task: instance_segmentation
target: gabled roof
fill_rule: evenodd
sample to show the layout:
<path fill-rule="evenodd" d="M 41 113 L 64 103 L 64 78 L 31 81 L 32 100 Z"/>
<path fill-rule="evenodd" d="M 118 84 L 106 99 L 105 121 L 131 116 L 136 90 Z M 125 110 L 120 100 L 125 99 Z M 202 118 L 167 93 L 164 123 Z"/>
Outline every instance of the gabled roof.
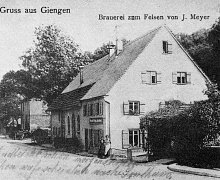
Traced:
<path fill-rule="evenodd" d="M 123 50 L 117 57 L 113 56 L 109 59 L 108 55 L 101 59 L 87 66 L 83 69 L 83 82 L 80 86 L 80 75 L 79 75 L 68 85 L 66 89 L 62 92 L 63 94 L 88 85 L 94 83 L 94 84 L 85 95 L 80 99 L 83 100 L 88 99 L 96 97 L 104 96 L 110 91 L 114 84 L 118 81 L 128 68 L 138 56 L 151 41 L 159 30 L 161 28 L 159 27 L 149 32 L 143 36 L 132 41 L 125 46 Z"/>
<path fill-rule="evenodd" d="M 143 51 L 145 49 L 161 28 L 159 27 L 132 41 L 126 45 L 121 53 L 117 56 L 113 55 L 111 57 L 108 55 L 93 63 L 84 67 L 83 72 L 83 82 L 84 83 L 80 84 L 80 74 L 78 74 L 74 80 L 66 87 L 62 93 L 52 104 L 49 108 L 49 110 L 53 109 L 68 108 L 74 106 L 82 100 L 84 100 L 107 95 L 114 85 L 123 75 L 129 67 L 137 58 Z M 193 63 L 196 67 L 202 74 L 207 81 L 210 82 L 209 78 L 205 74 L 192 59 L 188 53 L 184 49 L 174 36 L 172 32 L 166 27 L 165 27 L 171 35 Z"/>
<path fill-rule="evenodd" d="M 74 90 L 66 93 L 60 94 L 52 103 L 47 110 L 48 111 L 58 110 L 68 109 L 73 107 L 80 106 L 80 100 L 88 91 L 92 86 L 94 84 L 90 84 L 92 85 L 85 86 Z"/>
<path fill-rule="evenodd" d="M 170 34 L 179 46 L 188 57 L 194 65 L 196 67 L 206 80 L 208 84 L 212 84 L 211 80 L 210 80 L 206 74 L 204 72 L 193 59 L 189 54 L 184 48 L 181 44 L 176 38 L 175 36 L 170 29 L 166 26 L 165 27 Z"/>

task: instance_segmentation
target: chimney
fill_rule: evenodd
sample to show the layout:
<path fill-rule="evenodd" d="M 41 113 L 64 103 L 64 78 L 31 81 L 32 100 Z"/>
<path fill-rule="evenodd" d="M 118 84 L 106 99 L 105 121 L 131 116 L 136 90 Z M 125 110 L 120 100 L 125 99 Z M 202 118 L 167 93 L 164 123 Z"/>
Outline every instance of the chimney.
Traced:
<path fill-rule="evenodd" d="M 121 51 L 122 53 L 123 47 L 123 42 L 124 41 L 120 40 L 116 42 L 118 43 L 117 44 L 116 49 L 117 47 L 116 51 L 116 55 L 118 55 Z"/>
<path fill-rule="evenodd" d="M 84 66 L 79 66 L 79 69 L 80 73 L 79 71 L 80 75 L 80 86 L 83 82 L 83 70 Z"/>
<path fill-rule="evenodd" d="M 112 43 L 109 42 L 108 46 L 107 44 L 107 48 L 109 51 L 109 56 L 111 57 L 115 52 L 115 50 L 116 46 Z"/>

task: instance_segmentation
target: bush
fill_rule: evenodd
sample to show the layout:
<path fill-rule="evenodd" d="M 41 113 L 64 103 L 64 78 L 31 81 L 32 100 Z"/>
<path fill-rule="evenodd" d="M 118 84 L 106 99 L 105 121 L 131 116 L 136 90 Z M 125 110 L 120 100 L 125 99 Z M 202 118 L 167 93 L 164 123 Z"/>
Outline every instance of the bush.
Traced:
<path fill-rule="evenodd" d="M 168 109 L 159 110 L 158 112 L 149 114 L 145 118 L 146 123 L 142 126 L 149 132 L 149 139 L 151 150 L 155 156 L 162 157 L 171 156 L 175 157 L 179 164 L 192 166 L 199 167 L 216 167 L 216 157 L 219 157 L 218 153 L 212 149 L 206 147 L 211 144 L 212 144 L 217 137 L 220 131 L 220 103 L 219 92 L 212 87 L 205 93 L 208 95 L 209 99 L 205 101 L 201 101 L 194 104 L 189 108 L 184 111 L 177 111 L 174 109 L 179 107 L 174 103 L 170 103 L 171 107 L 168 106 Z"/>
<path fill-rule="evenodd" d="M 173 125 L 174 133 L 173 132 L 174 143 L 174 147 L 175 157 L 180 165 L 181 164 L 198 167 L 211 167 L 215 166 L 216 153 L 211 149 L 206 146 L 215 139 L 219 131 L 218 129 L 218 125 L 215 120 L 212 104 L 209 100 L 207 101 L 203 101 L 196 103 L 188 110 L 181 114 L 172 118 L 175 123 Z"/>
<path fill-rule="evenodd" d="M 82 141 L 78 137 L 74 136 L 73 138 L 69 138 L 57 137 L 54 138 L 54 144 L 55 148 L 61 148 L 65 151 L 73 153 L 81 152 L 82 151 L 84 147 Z"/>

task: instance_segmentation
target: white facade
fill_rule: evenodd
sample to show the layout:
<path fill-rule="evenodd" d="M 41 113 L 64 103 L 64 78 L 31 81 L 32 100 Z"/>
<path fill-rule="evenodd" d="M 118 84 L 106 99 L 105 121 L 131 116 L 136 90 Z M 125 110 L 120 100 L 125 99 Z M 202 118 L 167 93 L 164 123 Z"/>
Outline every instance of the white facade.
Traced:
<path fill-rule="evenodd" d="M 207 99 L 203 92 L 206 88 L 206 80 L 198 69 L 167 30 L 163 27 L 155 36 L 149 45 L 144 50 L 135 61 L 127 70 L 121 78 L 114 86 L 105 98 L 106 101 L 110 103 L 110 131 L 112 146 L 113 148 L 122 149 L 122 130 L 139 129 L 140 116 L 126 115 L 123 114 L 123 103 L 128 103 L 128 101 L 138 101 L 142 104 L 145 104 L 143 108 L 145 113 L 159 109 L 159 103 L 170 100 L 179 100 L 188 104 L 197 101 Z M 147 71 L 155 71 L 160 73 L 161 82 L 154 84 L 142 84 L 141 73 Z M 191 84 L 174 84 L 172 77 L 174 72 L 191 72 Z M 168 54 L 163 54 L 162 43 L 164 40 L 172 44 L 172 53 Z"/>
<path fill-rule="evenodd" d="M 97 139 L 102 136 L 109 135 L 111 140 L 111 147 L 115 149 L 120 149 L 127 148 L 130 146 L 141 146 L 141 138 L 139 129 L 140 117 L 149 112 L 159 108 L 159 103 L 163 103 L 170 100 L 179 100 L 187 104 L 197 101 L 207 99 L 206 95 L 204 95 L 204 91 L 206 88 L 206 84 L 209 80 L 199 67 L 195 64 L 184 50 L 178 43 L 171 32 L 166 27 L 162 27 L 156 34 L 149 43 L 126 70 L 120 78 L 116 81 L 107 94 L 101 97 L 95 97 L 91 99 L 81 100 L 81 103 L 78 108 L 72 108 L 62 111 L 62 117 L 64 118 L 65 126 L 65 138 L 71 138 L 75 134 L 80 137 L 85 145 L 86 150 L 97 144 Z M 88 106 L 86 112 L 90 104 L 94 104 L 94 111 L 96 111 L 95 103 L 101 104 L 102 112 L 100 113 L 89 114 L 89 111 L 84 115 L 84 106 Z M 52 127 L 55 127 L 59 128 L 61 125 L 58 112 L 54 111 L 52 114 Z M 164 47 L 171 51 L 169 52 L 164 52 Z M 77 121 L 77 116 L 81 120 Z M 68 119 L 70 119 L 70 124 L 68 124 Z M 132 109 L 134 113 L 132 115 L 131 111 Z M 74 113 L 74 122 L 72 119 Z M 80 130 L 76 130 L 78 126 Z M 115 60 L 117 62 L 117 56 Z M 60 134 L 56 132 L 55 134 Z"/>

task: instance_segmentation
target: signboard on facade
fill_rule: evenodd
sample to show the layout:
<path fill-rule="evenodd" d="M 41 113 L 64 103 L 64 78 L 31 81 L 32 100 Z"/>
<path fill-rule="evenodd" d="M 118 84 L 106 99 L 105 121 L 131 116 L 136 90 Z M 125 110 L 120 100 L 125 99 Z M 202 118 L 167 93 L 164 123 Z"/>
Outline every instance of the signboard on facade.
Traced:
<path fill-rule="evenodd" d="M 90 118 L 89 121 L 90 124 L 103 124 L 103 118 Z"/>

